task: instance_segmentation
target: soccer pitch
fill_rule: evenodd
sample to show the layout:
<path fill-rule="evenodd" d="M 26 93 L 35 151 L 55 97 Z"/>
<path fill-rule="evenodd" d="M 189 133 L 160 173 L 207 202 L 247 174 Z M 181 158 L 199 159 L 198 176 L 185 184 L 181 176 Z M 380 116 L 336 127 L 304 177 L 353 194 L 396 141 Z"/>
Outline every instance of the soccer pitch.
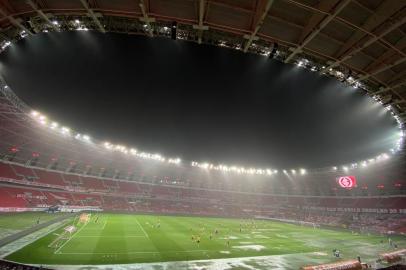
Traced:
<path fill-rule="evenodd" d="M 94 265 L 139 263 L 175 261 L 208 260 L 224 258 L 235 258 L 261 256 L 271 256 L 274 266 L 284 269 L 298 269 L 301 265 L 310 264 L 325 263 L 338 260 L 332 256 L 332 249 L 339 249 L 343 259 L 355 259 L 358 254 L 364 260 L 375 260 L 380 252 L 390 250 L 387 237 L 376 235 L 355 235 L 348 231 L 321 229 L 271 221 L 194 217 L 165 216 L 93 213 L 89 221 L 81 224 L 78 218 L 71 219 L 69 223 L 6 257 L 7 260 L 31 264 L 56 265 Z M 56 247 L 48 247 L 64 230 L 69 225 L 76 225 L 76 231 L 68 238 L 62 239 Z M 406 237 L 398 237 L 391 238 L 403 249 L 406 245 Z M 250 261 L 255 269 L 261 269 L 261 265 L 251 258 Z M 263 269 L 269 269 L 269 264 Z M 199 238 L 201 243 L 196 243 Z"/>

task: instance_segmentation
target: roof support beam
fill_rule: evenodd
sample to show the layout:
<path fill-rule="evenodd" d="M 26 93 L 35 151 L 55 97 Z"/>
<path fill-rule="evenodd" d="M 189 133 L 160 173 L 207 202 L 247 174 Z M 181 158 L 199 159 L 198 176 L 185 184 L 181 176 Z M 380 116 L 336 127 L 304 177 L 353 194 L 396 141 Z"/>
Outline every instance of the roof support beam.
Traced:
<path fill-rule="evenodd" d="M 309 34 L 298 47 L 296 47 L 290 55 L 285 59 L 285 63 L 288 63 L 296 54 L 301 52 L 304 47 L 315 37 L 318 35 L 321 30 L 325 27 L 351 2 L 351 0 L 346 0 L 344 1 L 340 1 L 338 5 L 335 9 L 333 13 L 324 18 L 316 29 Z"/>
<path fill-rule="evenodd" d="M 99 29 L 100 32 L 105 33 L 106 31 L 102 24 L 100 22 L 96 15 L 90 7 L 87 1 L 88 0 L 80 0 L 80 1 L 87 11 L 89 16 L 90 16 Z"/>
<path fill-rule="evenodd" d="M 388 50 L 373 61 L 364 68 L 364 70 L 369 71 L 376 69 L 378 67 L 383 64 L 384 65 L 387 63 L 391 62 L 390 59 L 397 59 L 398 57 L 399 52 L 394 50 L 390 48 L 388 48 Z M 396 48 L 401 51 L 405 49 L 406 47 L 406 35 L 405 35 L 394 44 L 395 48 Z M 401 57 L 406 57 L 406 53 L 404 53 L 399 55 L 403 56 Z"/>
<path fill-rule="evenodd" d="M 27 3 L 37 12 L 39 16 L 43 18 L 43 20 L 47 22 L 50 26 L 54 28 L 54 30 L 59 31 L 59 28 L 54 24 L 52 22 L 46 14 L 38 7 L 37 3 L 34 2 L 34 0 L 27 0 Z"/>
<path fill-rule="evenodd" d="M 404 82 L 401 82 L 397 84 L 387 87 L 382 88 L 378 91 L 374 92 L 374 94 L 379 94 L 384 93 L 391 90 L 394 91 L 394 89 L 395 89 L 402 86 L 406 85 L 406 81 L 402 81 Z"/>
<path fill-rule="evenodd" d="M 354 30 L 360 31 L 365 34 L 371 36 L 375 36 L 371 31 L 365 28 L 365 25 L 361 26 L 358 26 L 345 19 L 341 17 L 337 16 L 336 18 L 337 22 L 341 23 L 349 27 Z M 326 15 L 329 15 L 329 13 L 314 7 L 310 5 L 299 2 L 295 0 L 283 0 L 285 1 L 292 4 L 304 9 L 308 10 L 312 12 L 315 12 Z M 403 53 L 395 47 L 395 46 L 388 42 L 384 39 L 380 38 L 379 41 L 381 43 L 385 46 L 392 49 L 401 54 Z M 382 8 L 382 9 L 384 13 L 388 12 L 388 8 Z M 401 3 L 398 1 L 391 1 L 389 2 L 396 3 Z M 396 10 L 400 10 L 399 6 Z M 383 16 L 381 15 L 378 17 L 380 18 Z M 361 39 L 359 38 L 356 40 L 358 41 Z M 347 45 L 344 45 L 343 48 Z M 350 46 L 346 49 L 345 52 Z M 388 16 L 384 16 L 385 18 Z M 377 13 L 379 12 L 374 12 Z"/>
<path fill-rule="evenodd" d="M 153 31 L 151 23 L 154 22 L 155 22 L 155 18 L 150 18 L 146 10 L 146 6 L 144 0 L 140 0 L 139 3 L 140 8 L 143 15 L 144 16 L 140 18 L 140 21 L 144 22 L 146 26 L 147 29 L 146 29 L 150 37 L 153 37 Z"/>
<path fill-rule="evenodd" d="M 391 104 L 396 105 L 396 104 L 405 103 L 406 101 L 403 97 L 403 96 L 398 93 L 395 89 L 401 86 L 406 85 L 406 82 L 402 82 L 396 85 L 386 87 L 382 88 L 378 91 L 373 93 L 373 95 L 381 94 L 385 93 L 389 91 L 392 91 L 396 96 L 400 98 L 396 101 L 391 103 Z"/>
<path fill-rule="evenodd" d="M 397 73 L 390 77 L 392 78 L 389 80 L 388 81 L 387 85 L 393 85 L 393 83 L 399 83 L 399 81 L 401 81 L 406 78 L 406 69 L 402 71 Z"/>
<path fill-rule="evenodd" d="M 394 24 L 387 28 L 387 29 L 377 36 L 375 36 L 370 39 L 362 45 L 353 50 L 348 50 L 339 60 L 332 63 L 328 65 L 325 69 L 321 70 L 321 72 L 324 72 L 329 69 L 337 66 L 343 62 L 351 58 L 356 54 L 364 49 L 377 41 L 386 35 L 402 25 L 406 22 L 406 17 L 403 17 L 403 18 Z"/>
<path fill-rule="evenodd" d="M 406 100 L 402 99 L 403 100 L 397 100 L 393 102 L 390 103 L 390 105 L 394 105 L 406 103 Z"/>
<path fill-rule="evenodd" d="M 23 25 L 21 24 L 20 20 L 13 17 L 14 16 L 8 15 L 1 7 L 0 9 L 0 14 L 5 17 L 9 20 L 11 24 L 30 35 L 31 35 L 35 34 Z"/>
<path fill-rule="evenodd" d="M 377 31 L 385 22 L 385 21 L 389 20 L 392 15 L 397 13 L 401 9 L 403 4 L 398 1 L 387 0 L 383 0 L 376 8 L 374 11 L 369 11 L 370 15 L 362 22 L 361 27 L 364 29 L 372 31 L 370 32 Z M 337 58 L 341 57 L 342 55 L 352 48 L 358 43 L 362 40 L 367 40 L 368 38 L 366 35 L 366 33 L 359 29 L 353 29 L 355 30 L 351 35 L 335 54 Z M 359 5 L 358 1 L 353 3 Z"/>
<path fill-rule="evenodd" d="M 364 76 L 359 77 L 359 80 L 364 80 L 372 76 L 387 70 L 393 67 L 394 66 L 398 65 L 402 63 L 406 62 L 406 57 L 404 57 L 391 64 L 386 65 L 378 69 L 368 73 L 369 74 L 362 75 Z"/>
<path fill-rule="evenodd" d="M 193 25 L 193 28 L 198 30 L 198 43 L 201 44 L 202 40 L 203 31 L 207 30 L 210 28 L 207 26 L 203 25 L 204 19 L 205 14 L 206 0 L 199 0 L 199 12 L 198 21 L 199 19 L 198 25 Z"/>
<path fill-rule="evenodd" d="M 272 6 L 274 2 L 274 0 L 266 0 L 266 5 L 258 20 L 255 23 L 254 31 L 249 35 L 244 36 L 244 38 L 248 39 L 246 43 L 245 44 L 243 51 L 246 52 L 247 52 L 253 41 L 258 39 L 258 37 L 256 36 L 258 32 L 261 28 L 268 13 Z M 262 8 L 261 4 L 258 8 Z"/>
<path fill-rule="evenodd" d="M 305 27 L 301 25 L 299 25 L 302 33 L 301 33 L 298 44 L 299 43 L 300 45 L 306 37 L 319 25 L 326 15 L 322 13 L 320 13 L 314 12 L 310 19 L 308 21 Z M 340 0 L 331 0 L 329 1 L 320 1 L 317 5 L 317 9 L 326 10 L 333 10 L 333 8 L 337 5 L 338 1 L 342 1 Z"/>

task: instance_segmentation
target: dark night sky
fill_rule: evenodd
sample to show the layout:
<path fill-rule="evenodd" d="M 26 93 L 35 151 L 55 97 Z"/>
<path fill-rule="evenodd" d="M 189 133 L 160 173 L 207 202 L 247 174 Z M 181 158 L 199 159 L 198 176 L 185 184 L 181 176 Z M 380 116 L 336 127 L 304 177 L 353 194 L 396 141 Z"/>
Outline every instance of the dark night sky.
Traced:
<path fill-rule="evenodd" d="M 67 33 L 40 34 L 22 41 L 0 56 L 1 72 L 11 87 L 26 103 L 57 121 L 83 133 L 87 133 L 96 138 L 135 147 L 140 150 L 159 153 L 188 160 L 219 162 L 248 166 L 261 166 L 281 168 L 300 167 L 315 167 L 340 164 L 367 158 L 389 149 L 394 142 L 395 123 L 383 109 L 353 89 L 346 88 L 336 81 L 291 65 L 287 65 L 261 56 L 245 54 L 228 49 L 157 38 L 152 39 L 134 36 L 77 32 Z"/>

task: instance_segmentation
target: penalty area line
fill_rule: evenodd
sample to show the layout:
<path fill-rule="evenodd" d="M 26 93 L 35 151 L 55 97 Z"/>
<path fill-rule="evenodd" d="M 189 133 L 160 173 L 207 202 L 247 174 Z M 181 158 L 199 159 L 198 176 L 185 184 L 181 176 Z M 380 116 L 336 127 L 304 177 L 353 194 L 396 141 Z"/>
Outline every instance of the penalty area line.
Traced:
<path fill-rule="evenodd" d="M 75 235 L 73 235 L 64 243 L 56 250 L 55 250 L 54 254 L 58 254 L 57 253 L 59 254 L 61 253 L 58 253 L 63 247 L 75 237 L 76 237 L 79 232 L 85 227 L 86 227 L 88 223 L 86 223 L 86 224 L 82 226 L 79 230 L 75 231 L 77 232 L 73 234 Z"/>
<path fill-rule="evenodd" d="M 104 230 L 106 226 L 108 218 L 107 216 L 107 219 L 105 221 L 103 226 L 101 230 Z"/>
<path fill-rule="evenodd" d="M 146 237 L 149 238 L 149 236 L 146 232 L 142 226 L 139 222 L 136 216 L 135 219 L 138 225 L 141 229 Z"/>

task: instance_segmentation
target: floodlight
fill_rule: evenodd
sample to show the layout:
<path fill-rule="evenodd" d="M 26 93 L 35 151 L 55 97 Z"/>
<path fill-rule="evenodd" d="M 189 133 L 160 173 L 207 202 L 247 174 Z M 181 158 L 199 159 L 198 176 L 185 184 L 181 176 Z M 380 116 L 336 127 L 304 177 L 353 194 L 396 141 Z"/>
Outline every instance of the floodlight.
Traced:
<path fill-rule="evenodd" d="M 67 127 L 62 127 L 61 130 L 62 134 L 69 134 L 70 133 L 70 129 Z"/>
<path fill-rule="evenodd" d="M 2 46 L 2 48 L 3 50 L 12 44 L 11 43 L 10 41 L 6 41 Z"/>
<path fill-rule="evenodd" d="M 31 115 L 34 117 L 38 116 L 40 114 L 36 111 L 31 111 Z"/>

